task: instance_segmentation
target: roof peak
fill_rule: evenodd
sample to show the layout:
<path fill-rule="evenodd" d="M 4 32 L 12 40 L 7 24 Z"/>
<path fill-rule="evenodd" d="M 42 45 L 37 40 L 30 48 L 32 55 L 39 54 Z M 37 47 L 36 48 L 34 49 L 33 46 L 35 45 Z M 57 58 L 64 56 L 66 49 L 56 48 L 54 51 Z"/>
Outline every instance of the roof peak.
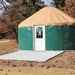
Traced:
<path fill-rule="evenodd" d="M 19 26 L 19 27 L 32 26 L 41 24 L 48 25 L 70 25 L 74 23 L 75 23 L 75 19 L 65 13 L 58 9 L 54 7 L 43 7 L 45 8 L 41 9 L 37 12 L 22 22 Z"/>

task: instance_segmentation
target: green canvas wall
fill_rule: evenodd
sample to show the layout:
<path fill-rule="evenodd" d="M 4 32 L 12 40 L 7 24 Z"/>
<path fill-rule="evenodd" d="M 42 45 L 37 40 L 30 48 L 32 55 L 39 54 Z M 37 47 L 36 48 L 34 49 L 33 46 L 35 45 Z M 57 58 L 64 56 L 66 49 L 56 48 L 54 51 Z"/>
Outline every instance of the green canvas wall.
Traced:
<path fill-rule="evenodd" d="M 45 30 L 46 36 L 46 40 L 45 38 L 46 44 L 46 50 L 75 50 L 75 26 L 70 26 L 64 25 L 66 26 L 46 26 L 45 28 L 46 32 Z M 22 27 L 24 28 L 19 28 L 18 30 L 19 44 L 19 49 L 22 50 L 33 50 L 33 27 Z"/>
<path fill-rule="evenodd" d="M 32 34 L 33 30 L 32 32 L 32 27 L 22 27 L 24 28 L 19 28 L 18 30 L 18 34 L 19 46 L 19 50 L 33 50 L 33 32 Z"/>
<path fill-rule="evenodd" d="M 46 50 L 75 50 L 75 26 L 47 26 L 46 29 Z"/>

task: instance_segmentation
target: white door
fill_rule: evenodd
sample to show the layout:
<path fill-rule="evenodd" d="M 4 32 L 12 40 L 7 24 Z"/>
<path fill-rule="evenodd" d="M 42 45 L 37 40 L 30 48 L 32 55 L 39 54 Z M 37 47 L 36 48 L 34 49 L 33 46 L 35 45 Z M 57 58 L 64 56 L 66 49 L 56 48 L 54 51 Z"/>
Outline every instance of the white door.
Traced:
<path fill-rule="evenodd" d="M 45 51 L 45 26 L 34 26 L 34 47 L 35 51 Z"/>

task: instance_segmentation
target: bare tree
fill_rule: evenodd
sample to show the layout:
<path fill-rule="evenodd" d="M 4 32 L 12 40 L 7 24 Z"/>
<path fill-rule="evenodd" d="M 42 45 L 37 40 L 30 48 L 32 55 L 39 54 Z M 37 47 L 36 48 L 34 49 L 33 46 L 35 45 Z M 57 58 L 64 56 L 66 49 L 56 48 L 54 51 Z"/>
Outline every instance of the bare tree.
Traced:
<path fill-rule="evenodd" d="M 65 3 L 65 7 L 63 8 L 64 12 L 65 12 L 71 16 L 75 18 L 75 0 L 66 0 Z"/>
<path fill-rule="evenodd" d="M 26 18 L 22 15 L 27 12 L 25 10 L 25 7 L 22 6 L 21 8 L 20 6 L 17 2 L 13 2 L 10 6 L 7 6 L 5 2 L 2 0 L 1 5 L 2 3 L 2 8 L 4 12 L 2 15 L 1 23 L 2 21 L 3 25 L 6 25 L 8 31 L 14 34 L 16 36 L 14 36 L 17 42 L 18 42 L 18 35 L 17 37 L 18 31 L 18 24 Z M 12 36 L 12 35 L 11 34 L 11 36 Z"/>

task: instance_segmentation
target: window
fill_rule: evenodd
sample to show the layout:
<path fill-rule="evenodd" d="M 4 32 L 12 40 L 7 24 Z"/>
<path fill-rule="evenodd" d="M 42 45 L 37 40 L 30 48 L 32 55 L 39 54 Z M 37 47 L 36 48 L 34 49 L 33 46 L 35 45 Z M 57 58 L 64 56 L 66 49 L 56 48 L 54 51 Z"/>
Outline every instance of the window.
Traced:
<path fill-rule="evenodd" d="M 43 28 L 41 27 L 36 27 L 36 38 L 43 38 Z"/>

